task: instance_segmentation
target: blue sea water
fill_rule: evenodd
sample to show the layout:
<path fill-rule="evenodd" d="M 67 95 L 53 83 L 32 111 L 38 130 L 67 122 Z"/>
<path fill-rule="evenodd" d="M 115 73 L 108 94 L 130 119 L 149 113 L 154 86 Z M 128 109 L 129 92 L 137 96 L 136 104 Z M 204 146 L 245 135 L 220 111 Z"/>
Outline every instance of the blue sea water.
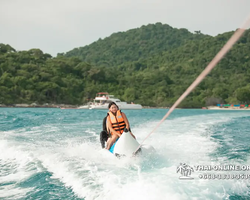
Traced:
<path fill-rule="evenodd" d="M 250 174 L 250 169 L 237 171 L 200 171 L 194 170 L 191 175 L 192 180 L 182 180 L 178 178 L 182 175 L 176 171 L 182 162 L 196 169 L 197 166 L 222 166 L 226 165 L 250 167 L 249 159 L 250 149 L 250 111 L 230 111 L 183 109 L 175 110 L 145 142 L 155 147 L 155 152 L 147 155 L 143 154 L 137 157 L 128 157 L 119 159 L 101 149 L 99 134 L 102 128 L 102 120 L 107 111 L 97 110 L 87 110 L 39 108 L 0 108 L 0 199 L 84 199 L 89 200 L 96 199 L 103 200 L 124 199 L 128 200 L 135 199 L 142 199 L 146 200 L 157 199 L 185 200 L 190 199 L 250 199 L 250 178 L 229 178 L 201 179 L 199 174 L 233 175 L 241 174 L 246 175 Z M 164 109 L 144 109 L 142 110 L 124 110 L 130 122 L 133 132 L 136 136 L 139 143 L 153 130 L 168 110 Z"/>

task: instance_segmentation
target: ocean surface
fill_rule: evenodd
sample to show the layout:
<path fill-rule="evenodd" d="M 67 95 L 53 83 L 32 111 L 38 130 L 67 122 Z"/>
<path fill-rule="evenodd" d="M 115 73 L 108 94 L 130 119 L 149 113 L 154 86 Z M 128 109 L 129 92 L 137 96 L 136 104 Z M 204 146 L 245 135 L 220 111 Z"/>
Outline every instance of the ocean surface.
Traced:
<path fill-rule="evenodd" d="M 250 150 L 250 111 L 239 111 L 184 109 L 175 110 L 144 143 L 154 147 L 155 151 L 149 154 L 142 154 L 135 157 L 128 157 L 119 159 L 102 149 L 99 140 L 99 134 L 102 129 L 102 118 L 107 115 L 105 110 L 89 110 L 38 108 L 0 108 L 0 199 L 53 199 L 118 200 L 130 200 L 137 199 L 150 200 L 154 199 L 158 200 L 167 199 L 175 200 L 202 199 L 250 199 L 250 164 L 249 160 Z M 167 109 L 145 109 L 141 110 L 123 110 L 130 122 L 132 131 L 140 143 L 155 127 L 167 112 Z M 186 176 L 178 170 L 184 163 L 194 170 Z M 236 169 L 229 171 L 217 169 L 223 166 L 232 166 Z"/>

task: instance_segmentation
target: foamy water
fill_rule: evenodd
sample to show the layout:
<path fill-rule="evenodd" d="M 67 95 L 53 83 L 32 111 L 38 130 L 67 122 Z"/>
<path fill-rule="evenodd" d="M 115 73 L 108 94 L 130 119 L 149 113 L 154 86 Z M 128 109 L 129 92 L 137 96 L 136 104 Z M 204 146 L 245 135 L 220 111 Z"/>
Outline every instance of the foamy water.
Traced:
<path fill-rule="evenodd" d="M 197 170 L 192 173 L 193 180 L 179 180 L 180 174 L 176 172 L 177 168 L 182 162 L 191 166 L 204 165 L 219 165 L 223 164 L 248 165 L 249 161 L 249 144 L 250 136 L 248 136 L 250 112 L 191 110 L 176 110 L 144 143 L 155 147 L 155 152 L 149 155 L 143 154 L 137 157 L 118 159 L 100 148 L 99 135 L 102 125 L 102 119 L 105 115 L 105 111 L 44 109 L 0 109 L 0 120 L 3 125 L 0 129 L 0 198 L 7 199 L 43 199 L 132 199 L 174 199 L 178 200 L 193 199 L 229 199 L 234 196 L 249 198 L 249 179 L 243 180 L 205 180 L 199 179 Z M 162 117 L 166 114 L 167 110 L 154 110 L 147 109 L 139 111 L 124 111 L 128 117 L 133 131 L 140 143 L 146 136 L 157 124 Z"/>

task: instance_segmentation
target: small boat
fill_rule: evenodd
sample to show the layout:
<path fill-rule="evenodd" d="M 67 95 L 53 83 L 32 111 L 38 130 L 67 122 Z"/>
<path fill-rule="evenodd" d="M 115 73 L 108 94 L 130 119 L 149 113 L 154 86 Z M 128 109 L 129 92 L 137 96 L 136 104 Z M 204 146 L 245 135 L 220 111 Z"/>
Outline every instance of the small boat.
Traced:
<path fill-rule="evenodd" d="M 97 94 L 92 104 L 91 104 L 89 109 L 108 109 L 108 106 L 110 102 L 115 102 L 119 108 L 120 109 L 126 109 L 137 110 L 142 109 L 142 106 L 139 104 L 134 104 L 132 101 L 129 105 L 127 102 L 123 102 L 119 99 L 105 92 L 99 92 L 101 93 L 97 93 Z"/>
<path fill-rule="evenodd" d="M 88 102 L 87 104 L 77 107 L 77 109 L 90 109 L 90 104 L 91 106 L 92 102 Z"/>
<path fill-rule="evenodd" d="M 76 109 L 89 109 L 91 107 L 88 105 L 83 105 L 81 106 L 80 106 Z"/>
<path fill-rule="evenodd" d="M 60 109 L 78 109 L 76 108 L 70 108 L 64 107 L 60 107 Z"/>

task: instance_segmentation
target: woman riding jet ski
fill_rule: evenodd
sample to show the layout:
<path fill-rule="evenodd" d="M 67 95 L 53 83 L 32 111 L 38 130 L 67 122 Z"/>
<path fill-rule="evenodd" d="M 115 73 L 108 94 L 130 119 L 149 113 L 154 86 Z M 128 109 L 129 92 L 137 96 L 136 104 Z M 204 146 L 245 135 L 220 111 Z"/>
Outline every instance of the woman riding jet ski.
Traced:
<path fill-rule="evenodd" d="M 108 149 L 110 152 L 119 157 L 122 156 L 131 156 L 140 152 L 147 154 L 154 152 L 154 148 L 153 147 L 148 145 L 143 145 L 141 148 L 137 149 L 140 145 L 136 140 L 130 129 L 130 127 L 129 123 L 125 114 L 120 111 L 117 105 L 113 102 L 109 104 L 109 110 L 108 115 L 104 118 L 103 123 L 103 130 L 100 134 L 100 140 L 102 147 L 103 148 Z M 106 146 L 105 148 L 105 144 L 106 142 Z"/>
<path fill-rule="evenodd" d="M 124 131 L 127 132 L 129 131 L 130 135 L 135 138 L 130 129 L 130 126 L 127 118 L 125 114 L 121 112 L 115 102 L 111 102 L 108 107 L 109 109 L 109 111 L 106 117 L 104 118 L 103 123 L 103 130 L 100 135 L 100 139 L 102 147 L 103 149 L 105 146 L 105 142 L 107 141 L 106 149 L 110 150 L 111 146 L 119 139 Z"/>
<path fill-rule="evenodd" d="M 110 136 L 111 138 L 111 134 L 108 132 L 107 128 L 106 124 L 107 126 L 107 117 L 108 116 L 104 117 L 103 122 L 103 129 L 100 134 L 100 140 L 102 149 L 103 147 L 104 149 L 106 145 L 105 144 L 109 138 Z M 127 130 L 125 127 L 124 132 L 128 132 L 129 130 L 131 133 L 131 129 Z"/>

